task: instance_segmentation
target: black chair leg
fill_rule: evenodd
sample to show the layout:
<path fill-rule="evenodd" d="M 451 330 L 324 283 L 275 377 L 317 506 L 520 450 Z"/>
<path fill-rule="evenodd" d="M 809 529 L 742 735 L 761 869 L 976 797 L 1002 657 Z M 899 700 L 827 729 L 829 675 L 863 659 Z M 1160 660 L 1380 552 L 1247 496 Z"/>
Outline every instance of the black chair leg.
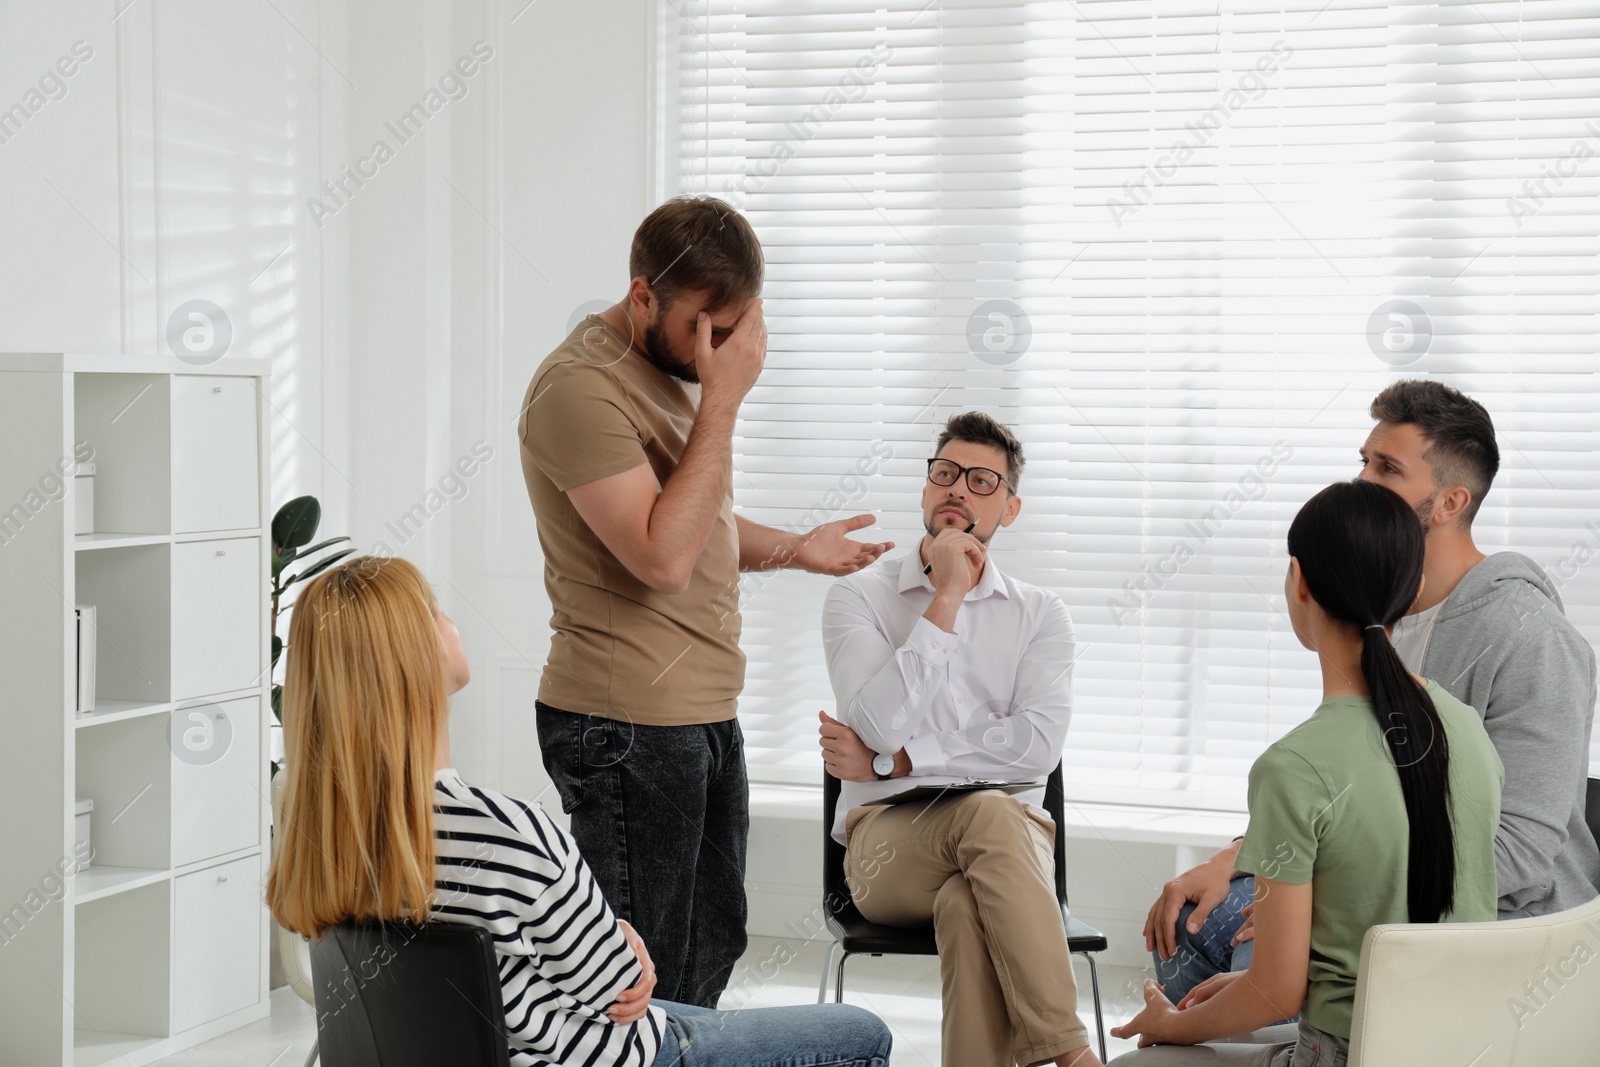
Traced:
<path fill-rule="evenodd" d="M 1105 1062 L 1107 1057 L 1106 1038 L 1096 962 L 1092 953 L 1080 953 L 1088 963 L 1091 974 L 1091 985 L 1095 1011 L 1100 1061 Z"/>
<path fill-rule="evenodd" d="M 843 1003 L 843 995 L 845 966 L 850 953 L 842 951 L 842 946 L 835 940 L 830 946 L 828 955 L 824 963 L 819 984 L 818 1004 L 825 1003 L 827 985 L 830 974 L 834 977 L 835 987 L 834 1003 Z M 1106 1062 L 1107 1048 L 1097 964 L 1092 953 L 1079 953 L 1087 962 L 1090 970 L 1092 996 L 1094 1005 L 1099 1054 L 1102 1063 Z M 311 1067 L 309 1059 L 305 1067 Z"/>

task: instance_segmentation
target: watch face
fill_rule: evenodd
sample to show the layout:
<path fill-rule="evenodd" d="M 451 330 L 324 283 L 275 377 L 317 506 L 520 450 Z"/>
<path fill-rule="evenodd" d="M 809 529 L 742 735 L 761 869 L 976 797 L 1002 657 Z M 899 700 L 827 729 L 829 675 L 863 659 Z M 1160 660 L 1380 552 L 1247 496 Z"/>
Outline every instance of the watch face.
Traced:
<path fill-rule="evenodd" d="M 874 772 L 880 775 L 888 775 L 892 773 L 894 769 L 894 760 L 892 756 L 882 754 L 878 754 L 873 758 L 872 765 Z"/>

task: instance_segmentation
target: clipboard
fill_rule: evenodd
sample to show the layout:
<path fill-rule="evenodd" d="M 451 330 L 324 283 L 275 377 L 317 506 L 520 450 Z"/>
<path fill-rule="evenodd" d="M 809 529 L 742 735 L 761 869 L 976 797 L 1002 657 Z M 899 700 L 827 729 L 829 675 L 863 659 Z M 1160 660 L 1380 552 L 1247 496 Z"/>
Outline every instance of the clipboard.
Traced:
<path fill-rule="evenodd" d="M 918 801 L 932 801 L 982 790 L 997 790 L 1010 795 L 1044 788 L 1046 783 L 1042 781 L 1021 783 L 975 780 L 967 782 L 960 782 L 939 786 L 921 786 L 881 799 L 863 802 L 862 806 L 887 805 Z"/>

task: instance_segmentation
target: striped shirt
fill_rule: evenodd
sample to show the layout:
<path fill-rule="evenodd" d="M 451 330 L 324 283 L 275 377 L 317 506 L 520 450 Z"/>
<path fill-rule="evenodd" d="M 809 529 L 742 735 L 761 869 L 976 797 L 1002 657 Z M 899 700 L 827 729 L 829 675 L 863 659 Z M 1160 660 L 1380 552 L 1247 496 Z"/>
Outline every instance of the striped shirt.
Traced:
<path fill-rule="evenodd" d="M 439 920 L 483 927 L 493 935 L 499 965 L 512 1067 L 648 1067 L 654 1062 L 665 1030 L 665 1012 L 653 1005 L 641 1021 L 625 1026 L 612 1023 L 604 1013 L 619 993 L 639 983 L 643 970 L 573 840 L 540 807 L 466 784 L 453 769 L 440 769 L 435 780 L 435 900 L 432 915 Z"/>

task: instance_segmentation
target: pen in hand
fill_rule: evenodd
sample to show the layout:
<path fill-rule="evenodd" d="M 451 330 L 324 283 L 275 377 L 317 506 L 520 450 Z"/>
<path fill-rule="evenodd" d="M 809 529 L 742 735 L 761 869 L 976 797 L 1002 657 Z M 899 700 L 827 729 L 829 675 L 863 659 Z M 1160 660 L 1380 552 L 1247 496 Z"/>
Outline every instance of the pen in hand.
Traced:
<path fill-rule="evenodd" d="M 969 534 L 976 528 L 976 521 L 974 521 L 965 529 L 965 533 Z M 931 574 L 932 568 L 931 562 L 925 566 L 923 572 L 925 576 Z"/>

